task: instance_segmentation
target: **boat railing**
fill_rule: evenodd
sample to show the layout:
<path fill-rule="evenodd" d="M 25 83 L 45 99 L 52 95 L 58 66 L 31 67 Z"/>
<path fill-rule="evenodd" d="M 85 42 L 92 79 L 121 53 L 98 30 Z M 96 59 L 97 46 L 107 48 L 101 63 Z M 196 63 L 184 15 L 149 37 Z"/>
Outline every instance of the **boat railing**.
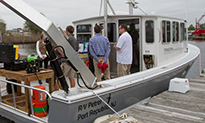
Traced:
<path fill-rule="evenodd" d="M 50 93 L 45 90 L 40 89 L 25 85 L 17 83 L 2 79 L 0 79 L 0 82 L 3 82 L 9 84 L 7 83 L 11 84 L 12 96 L 13 94 L 12 98 L 13 96 L 13 106 L 6 105 L 8 106 L 12 108 L 13 108 L 18 111 L 23 112 L 23 111 L 17 108 L 15 94 L 14 85 L 18 86 L 23 87 L 26 89 L 28 89 L 28 92 L 30 103 L 31 115 L 29 112 L 29 116 L 34 117 L 40 119 L 42 118 L 35 117 L 34 114 L 33 108 L 32 101 L 31 91 L 34 90 L 35 90 L 46 93 L 46 94 L 50 99 L 51 101 L 52 99 L 52 98 L 50 94 Z M 2 91 L 0 91 L 0 103 L 3 104 L 2 97 Z"/>

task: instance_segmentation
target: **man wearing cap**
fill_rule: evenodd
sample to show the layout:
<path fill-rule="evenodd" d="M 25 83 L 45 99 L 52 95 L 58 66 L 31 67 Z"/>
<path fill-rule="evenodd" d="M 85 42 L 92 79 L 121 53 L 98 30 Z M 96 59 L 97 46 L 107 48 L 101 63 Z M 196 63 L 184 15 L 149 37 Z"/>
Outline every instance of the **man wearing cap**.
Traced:
<path fill-rule="evenodd" d="M 93 58 L 93 62 L 95 71 L 95 75 L 97 78 L 97 82 L 101 81 L 101 80 L 102 68 L 104 73 L 104 77 L 106 80 L 110 79 L 109 61 L 109 57 L 108 59 L 110 52 L 110 44 L 108 38 L 102 35 L 101 32 L 101 26 L 97 25 L 94 28 L 95 34 L 96 35 L 91 38 L 90 38 L 89 42 L 89 46 L 90 54 L 91 54 Z M 104 71 L 103 67 L 104 69 L 107 65 L 109 67 L 104 70 L 106 71 Z"/>

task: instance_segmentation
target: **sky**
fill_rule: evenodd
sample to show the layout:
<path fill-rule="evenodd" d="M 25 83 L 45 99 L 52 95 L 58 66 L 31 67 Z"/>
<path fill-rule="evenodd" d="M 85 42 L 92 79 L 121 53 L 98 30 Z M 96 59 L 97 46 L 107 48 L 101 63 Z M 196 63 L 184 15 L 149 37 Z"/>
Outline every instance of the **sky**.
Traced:
<path fill-rule="evenodd" d="M 60 26 L 64 29 L 69 25 L 72 25 L 72 21 L 74 21 L 90 17 L 98 16 L 99 15 L 100 7 L 100 1 L 102 0 L 24 0 L 24 2 L 25 2 L 38 11 L 44 14 L 48 19 L 52 21 L 55 25 Z M 199 19 L 204 13 L 205 15 L 205 0 L 136 0 L 134 1 L 139 2 L 138 6 L 145 11 L 148 15 L 152 13 L 159 15 L 179 18 L 184 19 L 186 19 L 186 9 L 187 11 L 187 16 L 189 26 L 191 24 L 195 25 L 195 18 Z M 10 30 L 14 28 L 23 28 L 23 25 L 26 21 L 0 3 L 0 18 L 4 20 L 6 20 L 5 21 L 7 25 L 7 30 Z M 128 7 L 127 3 L 126 5 L 127 0 L 109 0 L 112 6 L 115 11 L 122 11 L 127 12 L 129 11 Z M 138 14 L 143 15 L 143 14 L 139 9 L 135 9 L 133 14 Z M 201 21 L 200 23 L 205 23 L 205 16 Z M 111 13 L 111 11 L 108 6 L 108 13 Z M 103 11 L 102 9 L 102 13 L 103 15 Z"/>

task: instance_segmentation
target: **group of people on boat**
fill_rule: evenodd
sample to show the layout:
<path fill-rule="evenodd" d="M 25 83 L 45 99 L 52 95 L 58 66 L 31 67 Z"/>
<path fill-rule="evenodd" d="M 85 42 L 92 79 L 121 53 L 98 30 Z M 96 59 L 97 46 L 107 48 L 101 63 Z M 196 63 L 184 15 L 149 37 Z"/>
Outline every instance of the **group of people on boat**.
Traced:
<path fill-rule="evenodd" d="M 89 67 L 96 77 L 98 82 L 102 80 L 102 73 L 104 73 L 104 77 L 105 81 L 110 79 L 109 58 L 110 51 L 111 51 L 109 39 L 106 37 L 102 35 L 102 30 L 100 25 L 95 25 L 94 30 L 95 34 L 89 41 L 88 51 L 89 61 Z M 122 23 L 119 27 L 119 32 L 120 36 L 118 41 L 114 43 L 114 48 L 116 49 L 117 59 L 117 75 L 118 77 L 131 74 L 130 73 L 130 71 L 133 59 L 133 48 L 134 49 L 138 48 L 137 44 L 136 40 L 137 41 L 139 37 L 138 33 L 135 29 L 134 24 L 130 26 L 130 32 L 128 33 L 127 25 Z M 59 60 L 59 63 L 64 74 L 66 76 L 69 78 L 71 88 L 76 86 L 75 85 L 74 74 L 75 72 L 73 68 L 65 61 L 63 60 Z M 48 68 L 48 63 L 49 59 L 46 54 L 47 54 L 45 49 L 43 36 L 42 33 L 40 39 L 36 44 L 36 49 L 39 57 L 43 59 L 44 64 L 44 68 Z M 68 42 L 72 47 L 75 51 L 78 51 L 78 43 L 76 39 L 73 34 L 74 30 L 74 26 L 67 26 L 66 30 L 66 34 L 69 38 L 67 40 Z M 65 56 L 64 55 L 61 50 L 57 49 L 55 49 L 56 53 L 56 55 L 63 56 Z M 55 87 L 56 91 L 58 89 L 59 81 L 55 79 Z M 138 50 L 135 51 L 135 54 L 139 53 L 138 52 Z M 42 68 L 42 64 L 41 62 L 41 66 Z"/>
<path fill-rule="evenodd" d="M 121 24 L 119 27 L 119 32 L 120 36 L 117 42 L 115 42 L 114 47 L 116 51 L 117 57 L 117 75 L 118 77 L 130 74 L 130 70 L 133 63 L 133 59 L 134 55 L 133 50 L 137 56 L 139 56 L 138 39 L 139 37 L 138 31 L 135 30 L 135 25 L 133 24 L 130 25 L 130 30 L 128 33 L 128 29 L 126 24 Z M 109 60 L 109 55 L 111 50 L 109 40 L 108 38 L 102 35 L 101 25 L 96 25 L 94 28 L 95 36 L 91 37 L 89 41 L 88 56 L 89 54 L 89 67 L 96 77 L 98 82 L 102 80 L 102 73 L 104 73 L 104 79 L 106 80 L 110 79 Z M 108 68 L 104 70 L 103 69 L 103 68 Z M 136 58 L 139 59 L 138 57 Z"/>

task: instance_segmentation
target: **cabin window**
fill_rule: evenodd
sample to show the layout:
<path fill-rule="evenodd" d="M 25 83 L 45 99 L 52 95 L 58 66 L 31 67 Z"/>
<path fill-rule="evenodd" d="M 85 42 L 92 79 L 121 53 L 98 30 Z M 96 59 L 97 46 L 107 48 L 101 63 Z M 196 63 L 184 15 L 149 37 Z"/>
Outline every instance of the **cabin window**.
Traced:
<path fill-rule="evenodd" d="M 91 25 L 77 25 L 77 33 L 87 32 L 91 32 Z"/>
<path fill-rule="evenodd" d="M 77 41 L 84 42 L 89 42 L 90 37 L 91 39 L 91 34 L 77 34 Z"/>
<path fill-rule="evenodd" d="M 172 32 L 173 38 L 173 42 L 178 42 L 179 40 L 179 23 L 174 21 L 173 23 L 172 21 Z"/>
<path fill-rule="evenodd" d="M 77 41 L 84 42 L 88 42 L 92 35 L 92 26 L 89 24 L 85 25 L 77 25 Z"/>
<path fill-rule="evenodd" d="M 181 35 L 181 41 L 185 41 L 186 39 L 186 32 L 185 34 L 186 30 L 185 25 L 184 23 L 180 23 L 180 27 Z"/>
<path fill-rule="evenodd" d="M 146 33 L 146 42 L 149 43 L 153 43 L 154 41 L 154 21 L 152 20 L 147 20 L 145 23 L 146 29 L 145 27 L 146 31 L 145 29 Z"/>
<path fill-rule="evenodd" d="M 170 25 L 171 27 L 170 22 L 171 21 L 162 21 L 162 38 L 163 36 L 162 40 L 163 38 L 163 43 L 170 42 L 171 38 L 170 34 L 171 35 L 170 29 L 171 29 Z"/>
<path fill-rule="evenodd" d="M 108 23 L 107 26 L 107 32 L 108 36 L 107 34 L 109 41 L 110 42 L 116 42 L 117 40 L 117 36 L 116 31 L 117 33 L 116 28 L 117 30 L 116 25 L 116 23 Z M 104 24 L 100 24 L 102 29 L 102 32 L 103 34 Z"/>

